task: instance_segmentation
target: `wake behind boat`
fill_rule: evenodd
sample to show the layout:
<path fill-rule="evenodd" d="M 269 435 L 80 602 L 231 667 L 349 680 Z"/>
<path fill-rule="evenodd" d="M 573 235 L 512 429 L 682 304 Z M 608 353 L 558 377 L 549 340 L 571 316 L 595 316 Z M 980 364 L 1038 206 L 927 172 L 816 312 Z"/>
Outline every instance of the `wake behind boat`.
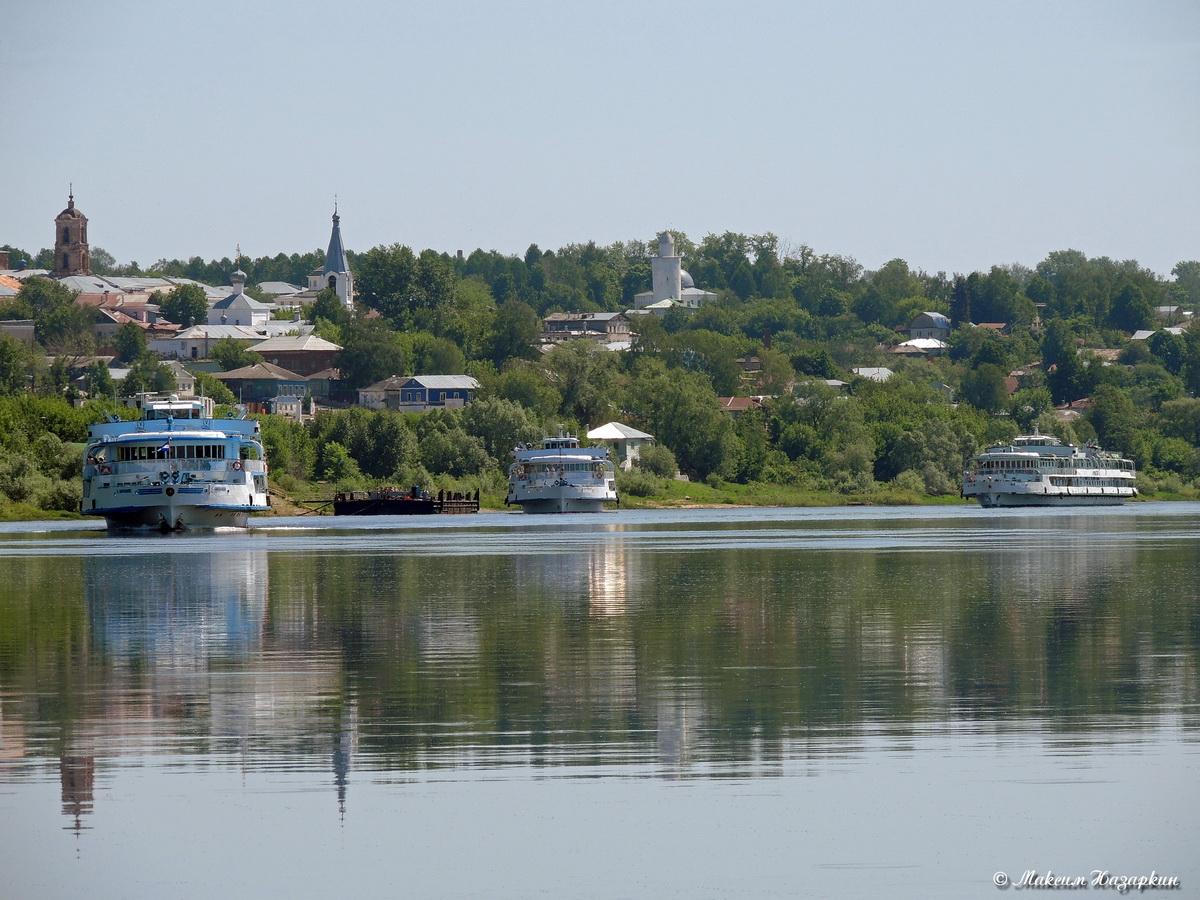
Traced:
<path fill-rule="evenodd" d="M 505 504 L 518 504 L 528 513 L 587 512 L 601 512 L 604 502 L 617 502 L 615 470 L 605 447 L 581 447 L 576 436 L 564 433 L 560 425 L 558 436 L 544 438 L 540 447 L 520 445 L 513 450 L 514 464 L 510 466 L 508 493 Z"/>
<path fill-rule="evenodd" d="M 1117 505 L 1137 495 L 1135 466 L 1132 461 L 1104 451 L 1092 442 L 1082 448 L 1064 444 L 1053 436 L 1039 434 L 1035 428 L 1033 435 L 1017 436 L 1011 445 L 995 444 L 973 458 L 964 473 L 962 496 L 977 499 L 982 507 Z"/>
<path fill-rule="evenodd" d="M 173 395 L 168 399 L 142 398 L 142 419 L 130 422 L 113 420 L 89 426 L 89 441 L 84 455 L 82 514 L 104 517 L 109 528 L 155 528 L 163 531 L 248 525 L 249 512 L 268 510 L 267 468 L 258 421 L 244 418 L 214 419 L 212 398 L 181 399 Z"/>

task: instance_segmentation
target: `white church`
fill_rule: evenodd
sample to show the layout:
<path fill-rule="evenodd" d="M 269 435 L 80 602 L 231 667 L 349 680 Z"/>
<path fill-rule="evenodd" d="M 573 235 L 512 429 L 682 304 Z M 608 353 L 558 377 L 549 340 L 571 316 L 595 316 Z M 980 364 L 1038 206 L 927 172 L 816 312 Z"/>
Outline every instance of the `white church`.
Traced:
<path fill-rule="evenodd" d="M 692 278 L 682 267 L 680 257 L 676 254 L 674 236 L 665 230 L 659 237 L 658 255 L 651 260 L 652 278 L 652 290 L 634 295 L 634 309 L 650 312 L 663 312 L 673 307 L 681 307 L 687 309 L 697 309 L 704 304 L 716 300 L 717 294 L 696 287 Z"/>

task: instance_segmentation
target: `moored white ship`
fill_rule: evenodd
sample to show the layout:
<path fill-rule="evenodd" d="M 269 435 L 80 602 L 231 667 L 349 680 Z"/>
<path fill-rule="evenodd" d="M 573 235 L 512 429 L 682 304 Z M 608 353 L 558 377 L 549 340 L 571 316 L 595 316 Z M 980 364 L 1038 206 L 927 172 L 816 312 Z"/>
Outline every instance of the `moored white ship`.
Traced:
<path fill-rule="evenodd" d="M 156 528 L 163 531 L 223 527 L 246 527 L 250 512 L 268 510 L 267 468 L 258 421 L 244 418 L 214 419 L 212 398 L 180 399 L 173 396 L 168 399 L 144 399 L 141 419 L 134 421 L 110 421 L 89 426 L 89 442 L 84 454 L 82 513 L 105 517 L 109 528 Z"/>
<path fill-rule="evenodd" d="M 1135 466 L 1132 461 L 1104 451 L 1093 443 L 1081 448 L 1064 444 L 1053 436 L 1039 434 L 1035 428 L 1033 434 L 1016 437 L 1011 445 L 996 444 L 974 457 L 963 474 L 963 496 L 969 499 L 973 497 L 984 507 L 1118 505 L 1137 495 Z"/>
<path fill-rule="evenodd" d="M 604 502 L 617 502 L 615 471 L 606 447 L 582 447 L 575 436 L 564 434 L 560 426 L 558 436 L 544 438 L 540 447 L 520 445 L 512 451 L 515 461 L 510 468 L 506 504 L 518 504 L 528 513 L 589 512 L 602 512 Z"/>

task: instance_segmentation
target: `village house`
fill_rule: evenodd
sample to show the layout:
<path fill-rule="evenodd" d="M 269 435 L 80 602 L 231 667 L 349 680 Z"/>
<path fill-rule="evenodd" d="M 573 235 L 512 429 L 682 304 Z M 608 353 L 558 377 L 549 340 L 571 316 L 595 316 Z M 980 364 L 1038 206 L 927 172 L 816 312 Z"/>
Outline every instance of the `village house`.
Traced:
<path fill-rule="evenodd" d="M 426 375 L 422 376 L 394 376 L 359 390 L 359 405 L 373 409 L 385 409 L 403 412 L 422 412 L 430 409 L 449 408 L 460 408 L 473 399 L 480 385 L 473 377 L 462 375 Z"/>
<path fill-rule="evenodd" d="M 609 447 L 614 461 L 618 468 L 628 471 L 639 457 L 640 448 L 645 445 L 652 445 L 655 441 L 653 436 L 624 424 L 613 421 L 587 432 L 587 438 L 597 444 Z"/>
<path fill-rule="evenodd" d="M 627 317 L 619 312 L 589 313 L 569 313 L 562 312 L 549 315 L 543 321 L 542 339 L 549 341 L 559 341 L 582 338 L 598 340 L 628 340 L 630 333 L 630 323 Z"/>
<path fill-rule="evenodd" d="M 948 337 L 951 329 L 951 321 L 946 315 L 936 312 L 923 312 L 915 316 L 903 330 L 908 332 L 910 339 L 931 339 L 944 342 Z"/>
<path fill-rule="evenodd" d="M 762 400 L 756 397 L 719 397 L 718 402 L 722 411 L 727 413 L 735 420 L 746 412 L 754 409 L 762 409 Z"/>
<path fill-rule="evenodd" d="M 225 372 L 214 373 L 214 377 L 223 382 L 240 402 L 266 404 L 280 396 L 303 397 L 307 392 L 307 382 L 304 377 L 277 366 L 263 362 Z"/>
<path fill-rule="evenodd" d="M 254 346 L 253 351 L 263 357 L 264 361 L 281 367 L 300 375 L 309 376 L 332 367 L 334 357 L 342 347 L 313 334 L 306 335 L 283 335 L 270 338 Z"/>

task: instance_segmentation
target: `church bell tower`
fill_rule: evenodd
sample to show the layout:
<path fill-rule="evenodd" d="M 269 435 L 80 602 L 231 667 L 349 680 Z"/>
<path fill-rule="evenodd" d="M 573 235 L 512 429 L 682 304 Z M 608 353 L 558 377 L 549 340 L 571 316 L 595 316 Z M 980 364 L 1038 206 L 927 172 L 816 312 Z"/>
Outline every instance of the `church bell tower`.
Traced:
<path fill-rule="evenodd" d="M 56 232 L 53 275 L 57 277 L 91 274 L 87 232 L 88 219 L 74 205 L 72 186 L 67 207 L 55 218 Z"/>

